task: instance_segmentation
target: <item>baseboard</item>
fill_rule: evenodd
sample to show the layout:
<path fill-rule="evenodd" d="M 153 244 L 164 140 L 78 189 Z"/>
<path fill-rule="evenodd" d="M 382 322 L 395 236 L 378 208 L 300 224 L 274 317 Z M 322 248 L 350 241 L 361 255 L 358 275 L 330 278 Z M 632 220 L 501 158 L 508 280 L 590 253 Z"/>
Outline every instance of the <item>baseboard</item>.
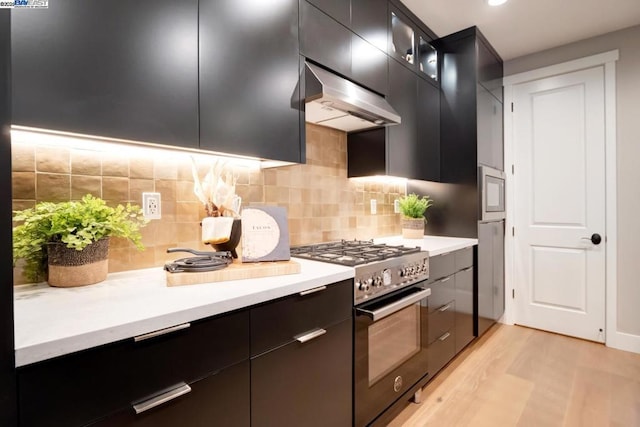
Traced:
<path fill-rule="evenodd" d="M 606 346 L 617 349 L 631 352 L 640 354 L 640 335 L 636 335 L 620 332 L 616 332 L 613 334 L 608 334 L 606 341 Z"/>

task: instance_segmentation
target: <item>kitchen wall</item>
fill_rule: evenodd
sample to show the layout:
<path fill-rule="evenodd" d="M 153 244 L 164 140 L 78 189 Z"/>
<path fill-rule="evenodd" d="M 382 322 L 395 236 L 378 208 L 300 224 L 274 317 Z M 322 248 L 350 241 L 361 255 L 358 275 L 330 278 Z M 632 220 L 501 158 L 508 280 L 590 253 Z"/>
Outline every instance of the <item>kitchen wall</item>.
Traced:
<path fill-rule="evenodd" d="M 637 259 L 640 224 L 637 217 L 640 210 L 640 194 L 638 190 L 640 179 L 640 169 L 637 165 L 640 154 L 640 94 L 640 25 L 514 59 L 505 63 L 504 67 L 506 76 L 615 49 L 619 49 L 619 59 L 616 64 L 617 140 L 617 223 L 618 230 L 617 241 L 617 332 L 635 335 L 640 341 L 640 312 L 637 308 L 640 297 L 640 288 L 638 282 L 640 275 L 640 264 Z"/>
<path fill-rule="evenodd" d="M 13 137 L 12 158 L 13 210 L 33 207 L 36 202 L 76 200 L 88 193 L 104 198 L 110 205 L 129 202 L 140 204 L 143 191 L 160 191 L 162 198 L 162 219 L 152 221 L 143 230 L 144 251 L 138 251 L 126 240 L 112 238 L 109 257 L 110 272 L 160 266 L 170 259 L 186 255 L 165 253 L 167 248 L 178 246 L 211 250 L 199 242 L 200 230 L 199 222 L 204 215 L 204 208 L 194 195 L 191 157 L 188 153 L 169 152 L 148 148 L 131 150 L 121 147 L 63 147 Z M 346 133 L 310 124 L 306 128 L 307 146 L 307 163 L 264 170 L 236 165 L 228 167 L 238 178 L 237 192 L 243 199 L 243 204 L 266 204 L 284 206 L 288 210 L 290 241 L 293 245 L 341 239 L 364 239 L 401 233 L 399 215 L 393 213 L 393 201 L 405 193 L 405 185 L 401 183 L 385 183 L 373 180 L 346 179 Z M 196 159 L 202 179 L 215 157 L 197 155 Z M 17 267 L 14 272 L 14 284 L 20 284 L 26 281 Z M 370 215 L 370 199 L 377 200 L 377 215 Z"/>

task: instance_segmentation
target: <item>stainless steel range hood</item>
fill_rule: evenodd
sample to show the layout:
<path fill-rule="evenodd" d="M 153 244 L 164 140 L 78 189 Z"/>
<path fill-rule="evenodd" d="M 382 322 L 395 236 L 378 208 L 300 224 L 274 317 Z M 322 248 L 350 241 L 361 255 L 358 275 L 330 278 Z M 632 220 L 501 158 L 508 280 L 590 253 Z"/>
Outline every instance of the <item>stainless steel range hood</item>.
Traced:
<path fill-rule="evenodd" d="M 400 124 L 401 120 L 400 116 L 383 97 L 313 64 L 305 63 L 305 101 L 306 121 L 320 125 L 338 129 L 349 132 L 390 125 Z"/>

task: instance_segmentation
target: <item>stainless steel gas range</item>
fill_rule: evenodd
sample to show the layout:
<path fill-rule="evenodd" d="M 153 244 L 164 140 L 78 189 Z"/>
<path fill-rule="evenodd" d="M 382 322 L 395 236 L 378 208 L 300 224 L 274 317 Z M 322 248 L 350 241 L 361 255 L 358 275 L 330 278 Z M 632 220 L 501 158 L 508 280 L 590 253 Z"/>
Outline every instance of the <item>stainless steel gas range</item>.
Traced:
<path fill-rule="evenodd" d="M 427 353 L 428 335 L 428 297 L 432 291 L 425 285 L 429 275 L 429 256 L 417 247 L 394 246 L 373 243 L 373 241 L 343 240 L 342 241 L 294 247 L 290 250 L 292 256 L 302 258 L 351 266 L 355 269 L 354 292 L 354 420 L 356 426 L 364 426 L 376 421 L 385 411 L 401 398 L 413 393 L 419 394 L 419 388 L 428 376 Z"/>

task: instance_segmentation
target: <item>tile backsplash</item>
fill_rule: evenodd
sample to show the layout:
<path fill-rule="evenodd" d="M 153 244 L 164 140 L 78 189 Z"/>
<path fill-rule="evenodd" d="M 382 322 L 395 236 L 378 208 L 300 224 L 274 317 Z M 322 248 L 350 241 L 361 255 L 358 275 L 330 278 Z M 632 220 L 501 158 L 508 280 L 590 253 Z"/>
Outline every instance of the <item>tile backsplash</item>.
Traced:
<path fill-rule="evenodd" d="M 143 191 L 161 192 L 162 204 L 162 219 L 151 221 L 142 231 L 145 250 L 140 252 L 124 239 L 112 239 L 109 252 L 109 271 L 115 272 L 163 265 L 167 261 L 187 254 L 166 254 L 166 248 L 183 247 L 211 250 L 200 242 L 200 219 L 205 216 L 204 208 L 193 193 L 192 159 L 188 153 L 162 151 L 148 148 L 133 151 L 98 148 L 69 148 L 26 142 L 12 143 L 12 175 L 13 209 L 18 210 L 34 206 L 36 202 L 76 200 L 89 193 L 102 198 L 112 205 L 123 203 L 141 204 Z M 263 170 L 237 166 L 227 166 L 238 178 L 236 190 L 243 200 L 243 205 L 264 204 L 283 206 L 288 212 L 291 245 L 343 239 L 364 239 L 401 233 L 399 215 L 393 213 L 393 201 L 406 192 L 403 183 L 385 183 L 372 180 L 347 179 L 346 136 L 344 132 L 308 124 L 307 129 L 307 163 Z M 197 155 L 196 160 L 202 178 L 216 157 Z M 14 284 L 25 283 L 19 267 L 14 273 Z M 377 201 L 377 214 L 370 215 L 370 199 Z"/>

